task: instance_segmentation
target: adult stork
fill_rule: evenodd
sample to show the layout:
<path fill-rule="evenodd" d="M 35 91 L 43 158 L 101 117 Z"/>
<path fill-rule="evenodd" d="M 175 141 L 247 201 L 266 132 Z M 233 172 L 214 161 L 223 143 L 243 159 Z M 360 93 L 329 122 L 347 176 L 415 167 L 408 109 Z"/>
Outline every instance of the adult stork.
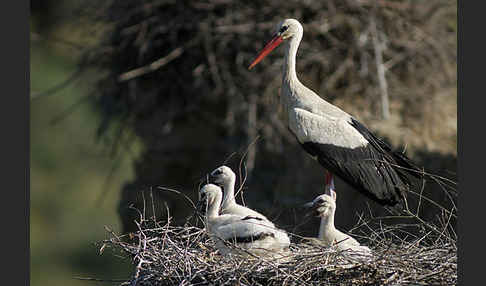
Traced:
<path fill-rule="evenodd" d="M 236 201 L 234 191 L 236 179 L 236 175 L 230 167 L 224 165 L 217 168 L 210 173 L 210 182 L 214 183 L 220 186 L 223 190 L 223 201 L 221 207 L 221 214 L 232 214 L 257 217 L 263 220 L 269 221 L 267 217 L 262 214 L 247 207 L 239 204 Z"/>
<path fill-rule="evenodd" d="M 311 202 L 306 204 L 306 206 L 312 208 L 312 211 L 316 216 L 321 217 L 321 221 L 319 231 L 317 238 L 323 245 L 331 247 L 332 246 L 336 247 L 338 250 L 349 251 L 366 256 L 372 256 L 372 251 L 366 246 L 362 245 L 355 239 L 349 235 L 342 232 L 335 227 L 334 220 L 336 205 L 336 191 L 329 190 L 324 194 L 320 195 Z"/>
<path fill-rule="evenodd" d="M 258 217 L 254 217 L 249 215 L 223 214 L 219 214 L 222 198 L 222 192 L 219 186 L 212 184 L 206 184 L 201 189 L 199 193 L 200 198 L 198 204 L 206 207 L 206 224 L 208 232 L 217 238 L 216 243 L 216 248 L 224 255 L 234 252 L 234 249 L 227 246 L 227 242 L 231 242 L 242 248 L 255 254 L 275 258 L 286 253 L 290 244 L 289 238 L 285 231 L 277 228 L 269 221 L 264 220 Z"/>
<path fill-rule="evenodd" d="M 333 185 L 333 173 L 365 195 L 375 201 L 386 206 L 393 206 L 398 209 L 402 209 L 406 202 L 406 196 L 405 191 L 411 187 L 412 181 L 409 175 L 419 177 L 420 171 L 404 154 L 390 150 L 390 146 L 373 134 L 361 123 L 352 116 L 326 101 L 299 81 L 296 72 L 296 54 L 303 35 L 303 27 L 296 19 L 287 19 L 278 24 L 276 33 L 272 39 L 263 49 L 249 67 L 251 69 L 280 44 L 284 43 L 285 54 L 280 101 L 284 109 L 290 130 L 295 136 L 302 147 L 326 169 L 326 188 Z"/>

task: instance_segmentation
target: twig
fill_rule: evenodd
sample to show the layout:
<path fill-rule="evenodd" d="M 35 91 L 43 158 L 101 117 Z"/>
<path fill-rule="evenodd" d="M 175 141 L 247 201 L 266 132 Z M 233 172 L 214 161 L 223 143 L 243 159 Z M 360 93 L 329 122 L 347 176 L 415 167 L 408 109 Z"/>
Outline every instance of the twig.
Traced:
<path fill-rule="evenodd" d="M 55 94 L 63 89 L 76 80 L 84 71 L 84 67 L 78 66 L 76 70 L 66 79 L 60 83 L 50 88 L 45 91 L 36 93 L 32 93 L 30 97 L 30 100 L 32 100 L 46 96 L 54 95 Z"/>
<path fill-rule="evenodd" d="M 128 280 L 126 279 L 102 279 L 98 278 L 84 277 L 72 277 L 75 279 L 88 281 L 105 282 L 110 282 L 114 283 L 125 282 Z"/>
<path fill-rule="evenodd" d="M 377 70 L 377 74 L 380 90 L 381 95 L 382 111 L 382 116 L 384 120 L 389 119 L 390 115 L 389 106 L 388 85 L 385 74 L 385 69 L 382 56 L 384 46 L 382 42 L 380 42 L 375 20 L 376 16 L 374 10 L 376 9 L 375 7 L 370 15 L 370 29 L 375 56 L 375 62 Z"/>
<path fill-rule="evenodd" d="M 196 205 L 194 203 L 188 196 L 181 192 L 174 189 L 169 188 L 160 186 L 158 186 L 157 189 L 165 191 L 168 191 L 173 192 L 177 194 L 181 195 L 190 203 L 194 210 L 196 210 Z"/>
<path fill-rule="evenodd" d="M 121 82 L 127 81 L 155 71 L 159 69 L 169 63 L 173 60 L 181 56 L 184 51 L 184 47 L 178 47 L 165 56 L 145 66 L 140 67 L 124 73 L 118 76 L 118 81 Z"/>

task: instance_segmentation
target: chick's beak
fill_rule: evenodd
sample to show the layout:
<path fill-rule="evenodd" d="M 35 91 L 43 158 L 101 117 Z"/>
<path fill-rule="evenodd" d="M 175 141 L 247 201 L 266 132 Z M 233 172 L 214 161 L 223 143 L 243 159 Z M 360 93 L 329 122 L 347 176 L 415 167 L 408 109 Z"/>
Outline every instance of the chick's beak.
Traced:
<path fill-rule="evenodd" d="M 305 203 L 303 206 L 303 207 L 308 208 L 309 208 L 313 207 L 314 203 L 312 202 L 307 202 L 309 203 Z"/>
<path fill-rule="evenodd" d="M 318 216 L 317 210 L 316 212 L 317 206 L 313 203 L 315 202 L 309 202 L 302 205 L 305 209 L 306 208 L 305 212 L 304 217 L 314 216 Z"/>

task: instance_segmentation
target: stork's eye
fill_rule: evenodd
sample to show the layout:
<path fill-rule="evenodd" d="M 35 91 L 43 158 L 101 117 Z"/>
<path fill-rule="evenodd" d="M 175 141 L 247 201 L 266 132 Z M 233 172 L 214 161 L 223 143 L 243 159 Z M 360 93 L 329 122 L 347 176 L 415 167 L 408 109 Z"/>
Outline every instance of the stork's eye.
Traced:
<path fill-rule="evenodd" d="M 279 32 L 281 33 L 285 32 L 288 28 L 288 26 L 282 26 Z"/>
<path fill-rule="evenodd" d="M 216 170 L 211 174 L 214 176 L 220 175 L 224 172 L 222 170 L 218 169 Z"/>

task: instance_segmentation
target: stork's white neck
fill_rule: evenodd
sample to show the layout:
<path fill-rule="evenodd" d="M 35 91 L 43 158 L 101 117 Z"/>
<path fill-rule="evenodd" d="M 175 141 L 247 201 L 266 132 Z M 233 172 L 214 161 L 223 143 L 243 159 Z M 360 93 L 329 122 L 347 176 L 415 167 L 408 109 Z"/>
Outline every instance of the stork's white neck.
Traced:
<path fill-rule="evenodd" d="M 301 41 L 303 34 L 301 33 L 297 33 L 286 43 L 285 55 L 283 69 L 283 78 L 284 84 L 293 85 L 300 82 L 297 77 L 296 72 L 296 59 L 297 51 Z"/>
<path fill-rule="evenodd" d="M 212 200 L 208 200 L 207 204 L 207 210 L 206 215 L 207 219 L 211 219 L 215 218 L 219 216 L 219 211 L 221 204 L 221 200 L 222 200 L 221 196 L 221 192 L 218 192 Z"/>
<path fill-rule="evenodd" d="M 336 229 L 334 225 L 334 211 L 330 211 L 332 212 L 327 216 L 321 217 L 320 228 L 319 227 L 318 239 L 323 240 L 324 240 L 325 236 L 325 234 L 330 232 L 334 232 Z"/>
<path fill-rule="evenodd" d="M 228 207 L 236 203 L 235 198 L 234 191 L 236 178 L 237 177 L 233 176 L 232 177 L 224 182 L 223 187 L 223 191 L 224 193 L 222 207 L 223 209 Z"/>

